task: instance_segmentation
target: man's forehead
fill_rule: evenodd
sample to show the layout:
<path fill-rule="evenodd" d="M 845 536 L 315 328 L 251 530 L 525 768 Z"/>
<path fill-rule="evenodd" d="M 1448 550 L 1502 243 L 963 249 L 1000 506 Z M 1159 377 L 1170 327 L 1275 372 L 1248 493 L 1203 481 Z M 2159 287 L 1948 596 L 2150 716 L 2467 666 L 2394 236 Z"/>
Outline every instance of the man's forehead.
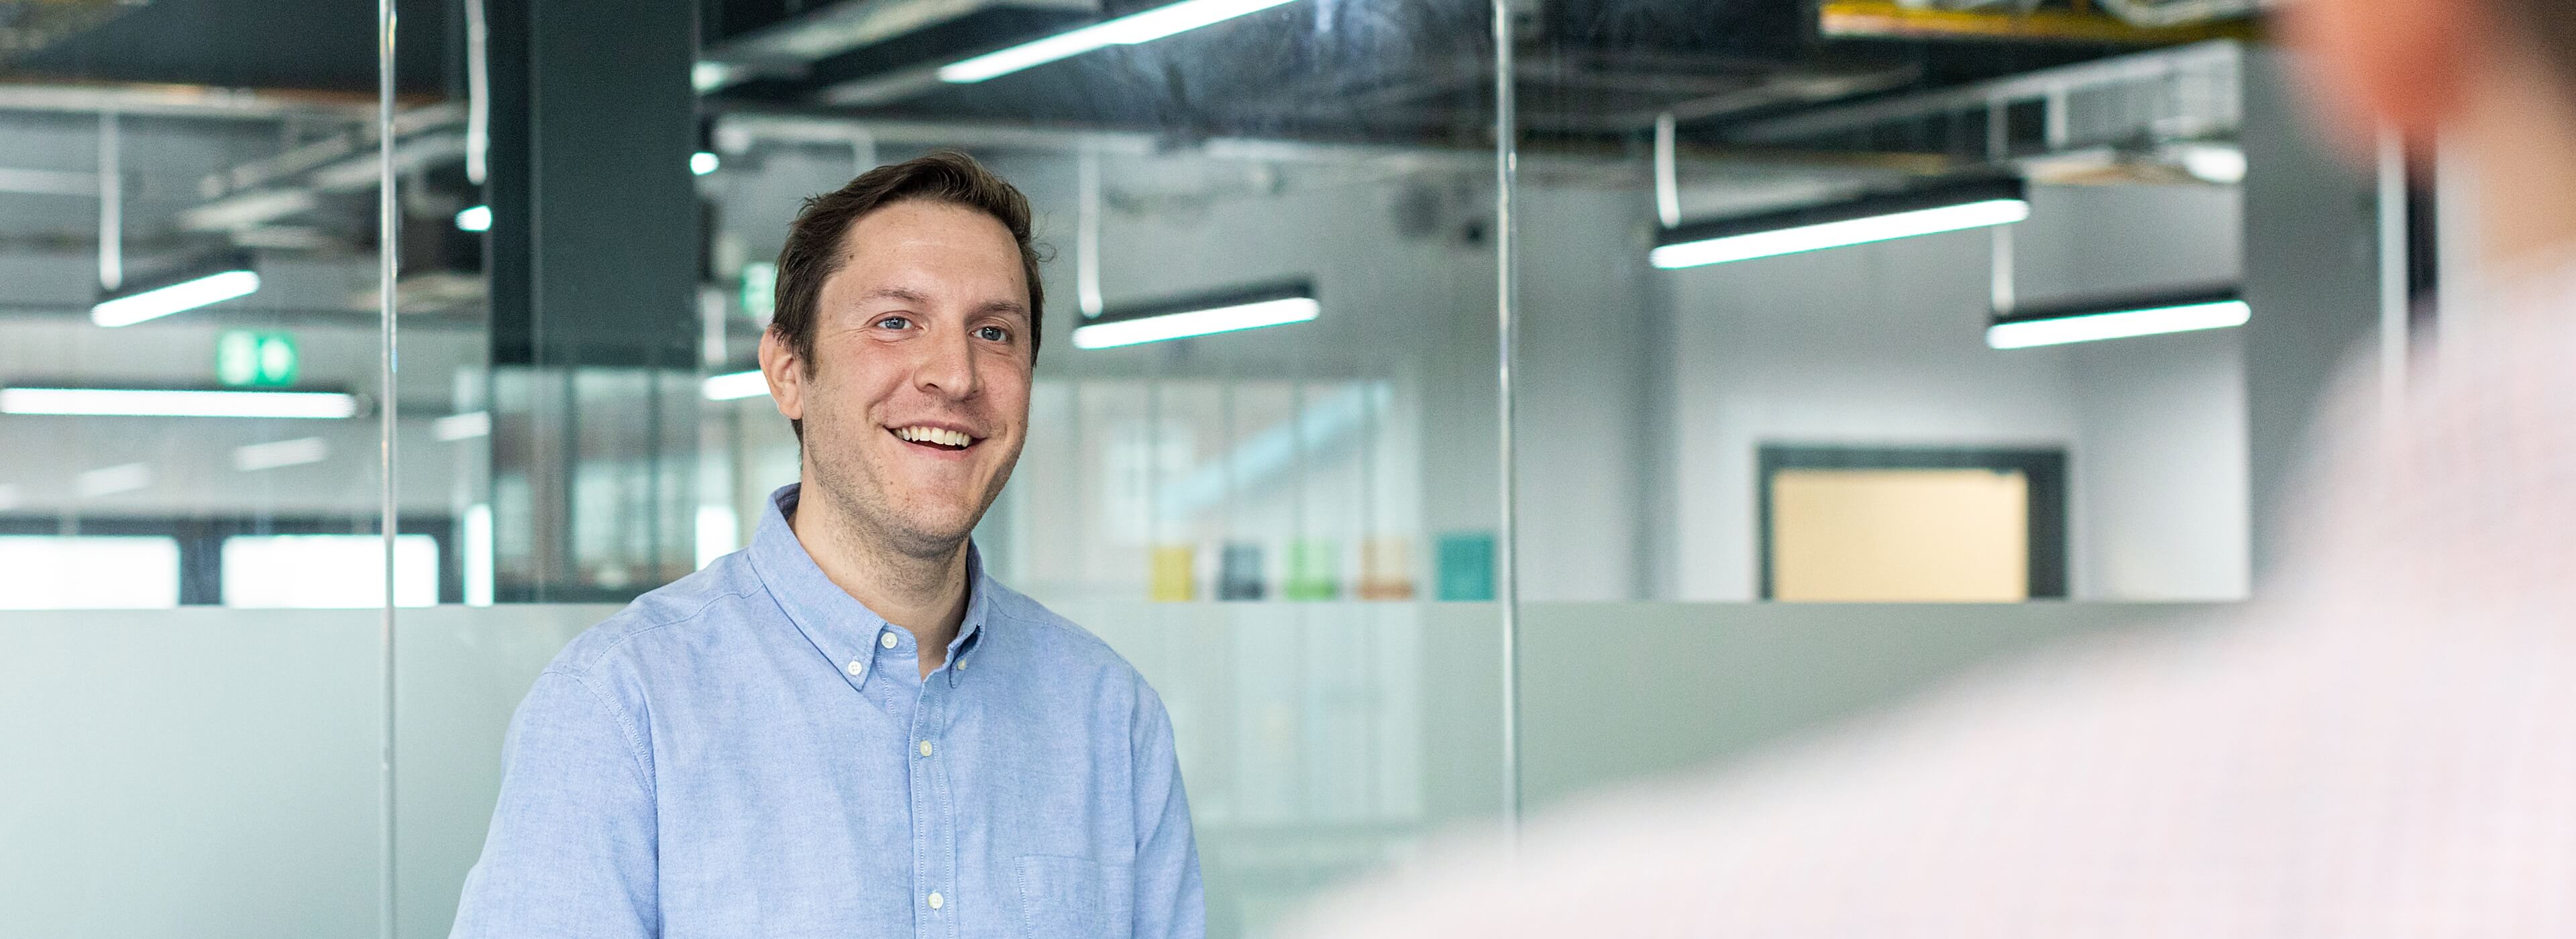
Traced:
<path fill-rule="evenodd" d="M 841 261 L 846 265 L 862 258 L 903 253 L 906 248 L 940 250 L 987 248 L 1017 256 L 1016 240 L 998 218 L 972 207 L 918 200 L 889 204 L 852 220 L 842 234 L 838 248 Z"/>
<path fill-rule="evenodd" d="M 1026 272 L 1017 244 L 1000 222 L 981 212 L 963 207 L 924 203 L 900 203 L 855 220 L 842 239 L 837 265 L 825 284 L 825 291 L 852 302 L 891 301 L 919 304 L 965 300 L 980 308 L 1003 307 L 1025 311 Z M 993 297 L 964 297 L 960 293 L 993 293 Z"/>

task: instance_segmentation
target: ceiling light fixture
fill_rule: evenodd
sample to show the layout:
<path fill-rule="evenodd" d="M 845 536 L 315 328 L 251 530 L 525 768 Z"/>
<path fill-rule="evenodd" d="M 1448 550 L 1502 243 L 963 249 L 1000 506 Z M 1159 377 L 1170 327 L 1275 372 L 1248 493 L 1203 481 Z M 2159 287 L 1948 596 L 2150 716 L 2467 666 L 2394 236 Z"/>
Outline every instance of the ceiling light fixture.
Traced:
<path fill-rule="evenodd" d="M 702 384 L 703 396 L 710 401 L 726 401 L 769 395 L 769 389 L 763 372 L 754 370 L 714 375 L 705 379 Z"/>
<path fill-rule="evenodd" d="M 1684 225 L 1661 232 L 1648 260 L 1657 269 L 1676 269 L 1783 255 L 2019 222 L 2030 216 L 2025 182 L 2017 178 L 1981 178 L 1940 184 L 1893 193 L 1874 194 L 1841 202 Z"/>
<path fill-rule="evenodd" d="M 2017 313 L 1997 319 L 1987 330 L 1987 344 L 1993 348 L 2003 350 L 2242 326 L 2250 320 L 2250 306 L 2232 290 L 2080 304 Z"/>
<path fill-rule="evenodd" d="M 2216 185 L 2238 185 L 2246 179 L 2249 164 L 2244 151 L 2239 145 L 2220 142 L 2189 142 L 2172 145 L 2166 148 L 2188 173 L 2202 181 Z"/>
<path fill-rule="evenodd" d="M 45 387 L 0 387 L 0 414 L 37 415 L 339 419 L 355 417 L 359 410 L 359 398 L 348 393 L 314 392 L 130 389 Z"/>
<path fill-rule="evenodd" d="M 959 84 L 979 82 L 1110 46 L 1139 44 L 1285 4 L 1291 0 L 1186 0 L 1109 20 L 951 63 L 936 70 L 939 80 Z"/>
<path fill-rule="evenodd" d="M 485 232 L 489 230 L 492 217 L 489 205 L 476 205 L 461 210 L 455 214 L 455 224 L 459 230 L 467 232 Z"/>
<path fill-rule="evenodd" d="M 1319 317 L 1320 305 L 1310 282 L 1298 281 L 1111 309 L 1073 329 L 1072 342 L 1077 349 L 1102 349 L 1311 321 Z"/>
<path fill-rule="evenodd" d="M 737 71 L 733 66 L 723 62 L 702 60 L 694 63 L 691 71 L 692 85 L 696 92 L 703 94 L 719 90 L 734 82 L 738 76 Z"/>
<path fill-rule="evenodd" d="M 260 289 L 261 279 L 245 259 L 236 258 L 210 269 L 202 267 L 183 275 L 120 289 L 94 305 L 91 314 L 92 321 L 100 327 L 122 327 L 249 295 Z"/>
<path fill-rule="evenodd" d="M 693 153 L 690 159 L 690 168 L 693 175 L 703 176 L 713 173 L 720 167 L 721 161 L 719 156 L 711 151 L 698 151 Z"/>

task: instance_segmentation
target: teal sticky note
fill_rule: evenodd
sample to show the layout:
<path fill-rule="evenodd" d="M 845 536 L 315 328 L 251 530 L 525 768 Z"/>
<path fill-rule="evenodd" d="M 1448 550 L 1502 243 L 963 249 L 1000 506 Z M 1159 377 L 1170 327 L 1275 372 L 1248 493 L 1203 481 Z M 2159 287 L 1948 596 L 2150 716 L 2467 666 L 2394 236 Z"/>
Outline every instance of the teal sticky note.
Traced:
<path fill-rule="evenodd" d="M 1480 532 L 1462 532 L 1440 535 L 1437 544 L 1438 572 L 1438 599 L 1445 601 L 1491 601 L 1495 599 L 1495 540 L 1493 534 Z"/>

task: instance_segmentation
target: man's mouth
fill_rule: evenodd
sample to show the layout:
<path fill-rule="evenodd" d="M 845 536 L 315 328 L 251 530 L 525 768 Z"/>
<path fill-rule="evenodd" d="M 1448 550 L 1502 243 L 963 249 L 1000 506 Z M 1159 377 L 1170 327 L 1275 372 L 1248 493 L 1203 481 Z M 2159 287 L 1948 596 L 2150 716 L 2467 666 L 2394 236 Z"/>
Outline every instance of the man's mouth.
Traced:
<path fill-rule="evenodd" d="M 891 434 L 910 444 L 950 452 L 962 451 L 973 445 L 978 439 L 961 431 L 921 425 L 913 425 L 889 429 Z"/>

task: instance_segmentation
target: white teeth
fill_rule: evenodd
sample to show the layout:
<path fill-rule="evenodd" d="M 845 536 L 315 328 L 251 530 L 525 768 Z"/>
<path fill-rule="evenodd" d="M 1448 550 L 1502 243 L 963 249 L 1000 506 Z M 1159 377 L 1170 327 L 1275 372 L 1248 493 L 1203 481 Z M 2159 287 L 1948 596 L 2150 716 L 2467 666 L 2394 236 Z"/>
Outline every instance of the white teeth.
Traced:
<path fill-rule="evenodd" d="M 901 439 L 912 442 L 931 443 L 954 447 L 966 447 L 972 442 L 972 438 L 965 433 L 937 428 L 925 427 L 906 427 L 895 430 L 896 435 Z"/>

